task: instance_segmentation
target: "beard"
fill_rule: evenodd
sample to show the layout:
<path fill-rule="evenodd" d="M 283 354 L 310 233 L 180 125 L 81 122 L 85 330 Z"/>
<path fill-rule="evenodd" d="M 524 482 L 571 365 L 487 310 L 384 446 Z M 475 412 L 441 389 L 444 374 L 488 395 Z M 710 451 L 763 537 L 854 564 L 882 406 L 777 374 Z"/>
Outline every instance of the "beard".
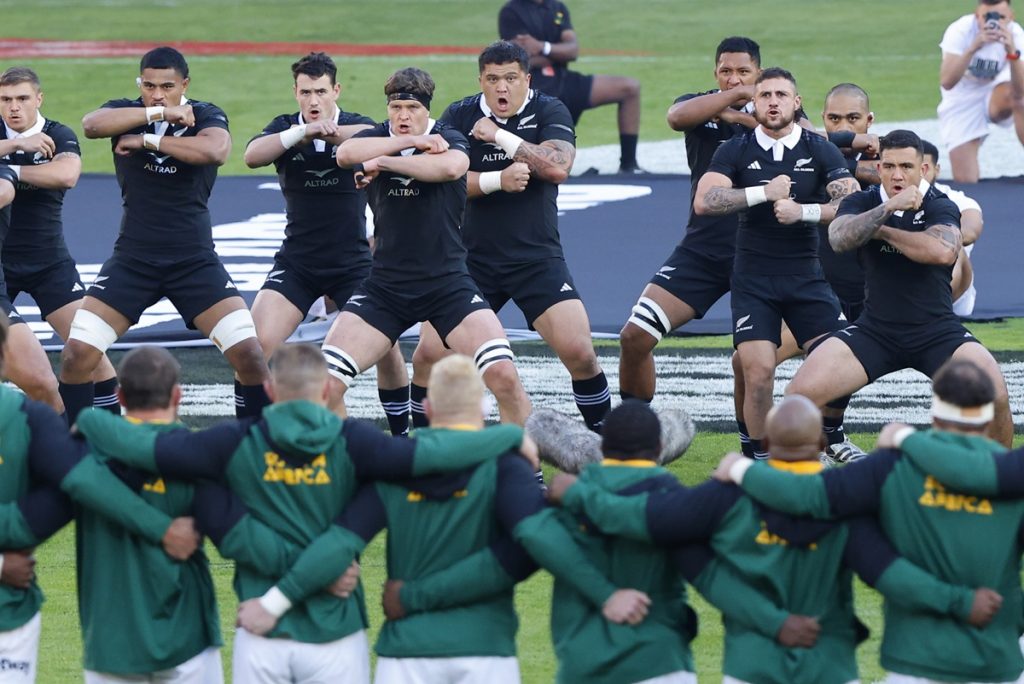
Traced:
<path fill-rule="evenodd" d="M 766 115 L 759 112 L 755 112 L 755 118 L 761 126 L 767 130 L 776 131 L 784 129 L 794 123 L 795 119 L 795 112 L 791 113 L 787 116 L 785 113 L 780 111 L 778 117 L 773 120 Z"/>

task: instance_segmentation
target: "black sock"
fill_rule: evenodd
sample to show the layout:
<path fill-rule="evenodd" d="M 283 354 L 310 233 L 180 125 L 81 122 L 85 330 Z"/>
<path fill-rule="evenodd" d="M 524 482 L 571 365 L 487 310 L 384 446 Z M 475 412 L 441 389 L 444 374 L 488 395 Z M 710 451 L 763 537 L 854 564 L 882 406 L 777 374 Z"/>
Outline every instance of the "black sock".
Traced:
<path fill-rule="evenodd" d="M 259 417 L 261 415 L 263 408 L 271 403 L 262 384 L 254 385 L 244 385 L 236 381 L 236 404 L 235 409 L 237 418 Z"/>
<path fill-rule="evenodd" d="M 627 392 L 620 390 L 619 394 L 620 398 L 623 402 L 629 400 L 635 400 L 642 401 L 650 405 L 653 399 L 649 399 L 638 397 Z"/>
<path fill-rule="evenodd" d="M 745 422 L 737 420 L 737 424 L 738 432 L 741 449 L 743 455 L 749 458 L 754 458 L 754 453 Z"/>
<path fill-rule="evenodd" d="M 768 452 L 763 448 L 761 439 L 754 438 L 750 438 L 750 447 L 752 451 L 752 458 L 756 460 L 764 460 L 769 458 Z"/>
<path fill-rule="evenodd" d="M 599 433 L 601 425 L 611 406 L 610 394 L 605 373 L 601 372 L 595 376 L 586 380 L 572 381 L 572 387 L 575 402 L 588 428 L 593 431 Z"/>
<path fill-rule="evenodd" d="M 95 383 L 94 390 L 93 406 L 99 408 L 109 411 L 116 415 L 121 415 L 121 410 L 117 395 L 118 382 L 116 376 L 112 378 Z"/>
<path fill-rule="evenodd" d="M 829 445 L 833 445 L 845 441 L 846 437 L 843 425 L 844 417 L 823 417 L 823 429 Z"/>
<path fill-rule="evenodd" d="M 378 388 L 378 395 L 383 409 L 386 415 L 390 431 L 393 436 L 408 436 L 410 416 L 410 391 L 409 386 L 403 386 L 395 389 L 384 389 Z"/>
<path fill-rule="evenodd" d="M 69 425 L 73 425 L 80 411 L 93 405 L 94 390 L 94 386 L 92 382 L 76 384 L 68 384 L 63 382 L 59 382 L 58 390 L 64 404 L 68 422 Z"/>
<path fill-rule="evenodd" d="M 631 170 L 637 167 L 636 153 L 638 141 L 638 134 L 620 134 L 620 147 L 621 151 L 620 162 L 620 168 L 627 170 Z"/>
<path fill-rule="evenodd" d="M 424 411 L 423 402 L 427 395 L 427 388 L 411 382 L 410 387 L 410 404 L 412 424 L 413 428 L 429 427 L 429 421 Z"/>

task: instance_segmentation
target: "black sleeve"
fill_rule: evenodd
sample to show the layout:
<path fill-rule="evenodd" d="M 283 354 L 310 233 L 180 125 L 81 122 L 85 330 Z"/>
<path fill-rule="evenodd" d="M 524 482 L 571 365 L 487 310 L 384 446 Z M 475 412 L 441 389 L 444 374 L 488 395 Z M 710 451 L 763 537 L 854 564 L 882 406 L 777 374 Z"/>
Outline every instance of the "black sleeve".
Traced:
<path fill-rule="evenodd" d="M 874 194 L 869 190 L 864 190 L 848 195 L 842 199 L 837 209 L 836 217 L 847 215 L 857 215 L 863 213 L 872 209 L 878 205 L 874 200 Z"/>
<path fill-rule="evenodd" d="M 1024 496 L 1024 448 L 1019 448 L 993 457 L 995 461 L 999 496 L 1009 498 L 1018 498 Z"/>
<path fill-rule="evenodd" d="M 716 530 L 722 518 L 743 494 L 737 486 L 712 480 L 693 488 L 686 488 L 681 485 L 668 489 L 657 490 L 649 495 L 647 505 L 647 526 L 653 543 L 663 546 L 668 546 L 707 541 Z"/>
<path fill-rule="evenodd" d="M 229 128 L 228 119 L 225 112 L 215 105 L 208 103 L 194 103 L 195 127 L 196 132 L 208 128 L 220 128 L 227 131 Z"/>
<path fill-rule="evenodd" d="M 559 10 L 562 15 L 562 20 L 560 27 L 562 31 L 569 30 L 573 30 L 569 9 L 563 2 L 558 2 Z"/>
<path fill-rule="evenodd" d="M 372 128 L 363 130 L 358 132 L 352 136 L 354 138 L 369 137 L 386 137 L 389 135 L 385 124 L 381 123 L 376 125 Z"/>
<path fill-rule="evenodd" d="M 875 518 L 871 516 L 860 516 L 846 521 L 849 533 L 843 557 L 844 564 L 858 574 L 862 580 L 870 586 L 874 587 L 880 577 L 900 555 L 885 535 Z"/>
<path fill-rule="evenodd" d="M 257 139 L 270 135 L 278 134 L 291 128 L 291 119 L 290 115 L 281 115 L 276 117 L 264 127 L 260 133 L 250 138 L 249 143 Z"/>
<path fill-rule="evenodd" d="M 368 544 L 376 534 L 387 527 L 387 513 L 375 484 L 368 484 L 362 486 L 336 520 L 335 524 L 345 528 L 356 534 Z"/>
<path fill-rule="evenodd" d="M 540 567 L 524 548 L 508 535 L 504 534 L 490 544 L 489 548 L 506 573 L 517 583 L 523 581 L 532 575 Z"/>
<path fill-rule="evenodd" d="M 193 500 L 192 511 L 198 529 L 212 540 L 215 545 L 219 546 L 225 535 L 249 512 L 242 500 L 223 484 L 209 480 L 203 480 L 196 484 Z"/>
<path fill-rule="evenodd" d="M 77 136 L 71 128 L 62 124 L 56 124 L 47 133 L 53 139 L 55 146 L 54 156 L 64 153 L 70 153 L 81 156 L 80 145 Z"/>
<path fill-rule="evenodd" d="M 948 225 L 960 227 L 960 212 L 956 205 L 947 197 L 937 197 L 931 201 L 926 203 L 924 207 L 925 213 L 925 222 L 927 227 L 938 225 Z"/>
<path fill-rule="evenodd" d="M 546 505 L 543 493 L 535 478 L 533 470 L 527 461 L 517 454 L 509 453 L 499 458 L 496 499 L 496 515 L 501 526 L 510 534 L 522 520 L 544 509 Z"/>
<path fill-rule="evenodd" d="M 817 156 L 822 165 L 824 173 L 824 185 L 840 179 L 852 177 L 846 159 L 837 146 L 830 142 L 822 139 L 815 133 L 809 133 L 816 138 Z"/>
<path fill-rule="evenodd" d="M 119 98 L 110 100 L 104 103 L 100 108 L 122 108 L 139 107 L 143 106 L 142 103 L 141 98 L 132 99 L 124 98 Z"/>
<path fill-rule="evenodd" d="M 27 525 L 35 537 L 40 540 L 45 540 L 54 534 L 74 518 L 74 508 L 71 499 L 57 488 L 50 486 L 41 486 L 33 489 L 19 499 L 17 504 Z"/>
<path fill-rule="evenodd" d="M 222 476 L 235 451 L 256 420 L 250 419 L 239 421 L 228 421 L 204 430 L 195 432 L 185 429 L 160 434 L 156 439 L 154 457 L 157 469 L 160 474 L 174 478 L 187 479 L 204 478 L 216 480 Z"/>
<path fill-rule="evenodd" d="M 18 177 L 8 164 L 0 164 L 0 180 L 5 180 L 15 187 L 17 186 L 18 181 Z"/>
<path fill-rule="evenodd" d="M 449 143 L 449 149 L 455 149 L 469 155 L 469 144 L 467 138 L 461 132 L 450 126 L 447 126 L 440 130 L 440 134 Z"/>
<path fill-rule="evenodd" d="M 676 547 L 671 550 L 671 557 L 681 575 L 691 583 L 695 582 L 697 577 L 701 574 L 707 565 L 715 558 L 715 554 L 707 544 L 690 544 L 684 546 Z"/>
<path fill-rule="evenodd" d="M 549 140 L 560 140 L 575 145 L 576 139 L 572 117 L 564 103 L 553 97 L 546 105 L 541 123 L 540 136 L 541 142 Z"/>
<path fill-rule="evenodd" d="M 507 3 L 499 12 L 498 23 L 498 33 L 500 38 L 504 40 L 511 40 L 517 35 L 524 34 L 528 32 L 526 27 L 512 7 L 511 3 Z"/>
<path fill-rule="evenodd" d="M 31 436 L 28 455 L 28 460 L 30 471 L 36 480 L 57 487 L 68 473 L 79 463 L 87 450 L 83 441 L 72 438 L 63 419 L 46 405 L 26 398 L 23 406 Z"/>
<path fill-rule="evenodd" d="M 855 517 L 875 513 L 880 506 L 882 486 L 901 455 L 897 449 L 884 449 L 873 452 L 870 456 L 840 468 L 825 470 L 821 475 L 833 516 L 837 518 Z"/>
<path fill-rule="evenodd" d="M 379 479 L 386 480 L 396 480 L 412 477 L 416 442 L 415 438 L 399 439 L 386 435 L 372 423 L 364 420 L 346 419 L 342 422 L 341 433 L 346 441 L 346 448 L 359 478 L 367 480 Z"/>
<path fill-rule="evenodd" d="M 461 101 L 457 101 L 448 105 L 444 112 L 438 120 L 441 123 L 452 128 L 458 128 L 458 124 L 456 117 Z"/>
<path fill-rule="evenodd" d="M 831 143 L 840 148 L 847 148 L 851 147 L 855 139 L 856 134 L 852 131 L 836 131 L 828 134 L 827 137 Z"/>
<path fill-rule="evenodd" d="M 376 122 L 372 119 L 361 114 L 350 112 L 342 112 L 339 121 L 339 125 L 364 125 L 375 126 Z"/>
<path fill-rule="evenodd" d="M 735 182 L 738 171 L 738 161 L 742 148 L 746 136 L 737 136 L 728 140 L 720 145 L 715 152 L 708 168 L 708 172 L 718 173 L 726 176 Z"/>

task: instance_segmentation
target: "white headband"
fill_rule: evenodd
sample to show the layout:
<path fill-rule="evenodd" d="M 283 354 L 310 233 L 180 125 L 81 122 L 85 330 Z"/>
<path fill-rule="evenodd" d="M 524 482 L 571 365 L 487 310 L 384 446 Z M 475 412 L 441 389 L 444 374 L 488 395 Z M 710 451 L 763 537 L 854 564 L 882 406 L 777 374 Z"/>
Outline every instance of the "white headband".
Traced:
<path fill-rule="evenodd" d="M 994 404 L 990 402 L 979 406 L 967 407 L 960 407 L 945 401 L 933 394 L 931 410 L 932 417 L 936 419 L 971 425 L 983 425 L 991 421 L 994 416 Z"/>

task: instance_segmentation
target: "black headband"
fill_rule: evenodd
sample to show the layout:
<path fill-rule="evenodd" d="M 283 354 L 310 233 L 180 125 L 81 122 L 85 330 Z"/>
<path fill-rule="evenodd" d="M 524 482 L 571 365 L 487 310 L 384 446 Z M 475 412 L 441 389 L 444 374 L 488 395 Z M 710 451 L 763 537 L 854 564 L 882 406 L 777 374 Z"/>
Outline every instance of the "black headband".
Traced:
<path fill-rule="evenodd" d="M 419 94 L 406 92 L 399 92 L 395 93 L 388 94 L 387 101 L 390 102 L 396 100 L 413 100 L 420 103 L 429 110 L 431 101 L 431 97 L 424 96 Z"/>

